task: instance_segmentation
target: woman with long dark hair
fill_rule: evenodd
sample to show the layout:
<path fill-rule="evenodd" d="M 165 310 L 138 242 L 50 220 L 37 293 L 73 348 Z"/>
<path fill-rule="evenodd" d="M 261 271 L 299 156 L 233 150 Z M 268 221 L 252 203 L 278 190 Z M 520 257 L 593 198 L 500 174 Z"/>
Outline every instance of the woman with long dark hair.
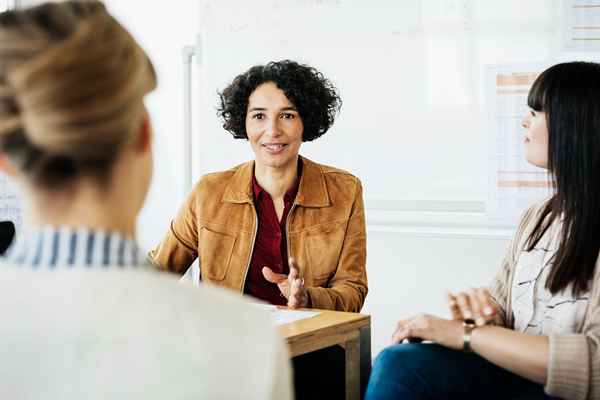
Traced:
<path fill-rule="evenodd" d="M 554 193 L 551 198 L 530 208 L 523 216 L 503 264 L 490 289 L 483 288 L 448 296 L 452 319 L 421 315 L 400 321 L 393 336 L 394 342 L 429 340 L 436 344 L 396 344 L 384 350 L 376 359 L 367 394 L 367 399 L 533 398 L 600 399 L 600 270 L 597 266 L 600 245 L 600 64 L 583 62 L 557 64 L 542 73 L 531 88 L 528 99 L 531 110 L 523 119 L 525 156 L 529 163 L 548 169 L 553 181 Z"/>

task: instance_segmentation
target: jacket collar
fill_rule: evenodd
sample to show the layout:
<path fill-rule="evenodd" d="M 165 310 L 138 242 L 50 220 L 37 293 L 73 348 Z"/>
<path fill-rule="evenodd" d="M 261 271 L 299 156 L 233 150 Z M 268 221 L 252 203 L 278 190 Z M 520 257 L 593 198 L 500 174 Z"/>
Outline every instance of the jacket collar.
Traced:
<path fill-rule="evenodd" d="M 331 205 L 324 174 L 319 164 L 313 162 L 301 156 L 303 165 L 303 169 L 295 204 L 307 207 L 326 207 Z M 238 166 L 224 191 L 223 201 L 231 203 L 253 203 L 252 188 L 252 179 L 254 171 L 254 160 Z"/>

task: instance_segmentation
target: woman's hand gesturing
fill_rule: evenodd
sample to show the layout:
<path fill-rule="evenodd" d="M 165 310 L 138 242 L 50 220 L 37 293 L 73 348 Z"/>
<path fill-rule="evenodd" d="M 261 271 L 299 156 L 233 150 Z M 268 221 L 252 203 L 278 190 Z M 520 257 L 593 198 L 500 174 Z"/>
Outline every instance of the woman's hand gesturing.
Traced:
<path fill-rule="evenodd" d="M 308 296 L 304 284 L 304 279 L 299 276 L 299 270 L 294 259 L 290 257 L 288 262 L 290 271 L 289 275 L 274 273 L 269 267 L 263 267 L 263 275 L 267 281 L 277 284 L 281 293 L 288 301 L 287 305 L 291 308 L 300 308 L 308 306 Z"/>

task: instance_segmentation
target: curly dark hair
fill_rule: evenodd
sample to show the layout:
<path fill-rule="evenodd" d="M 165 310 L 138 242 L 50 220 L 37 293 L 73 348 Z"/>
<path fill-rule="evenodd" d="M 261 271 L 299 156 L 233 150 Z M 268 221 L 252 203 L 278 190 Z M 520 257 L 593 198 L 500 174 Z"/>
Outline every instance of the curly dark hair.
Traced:
<path fill-rule="evenodd" d="M 245 122 L 249 98 L 256 88 L 264 83 L 272 82 L 283 91 L 290 102 L 296 107 L 304 125 L 303 141 L 311 141 L 323 135 L 333 124 L 342 104 L 336 87 L 315 68 L 289 60 L 283 60 L 253 67 L 235 78 L 229 86 L 219 93 L 220 101 L 218 108 L 218 115 L 223 119 L 223 128 L 229 132 L 237 139 L 247 139 Z"/>

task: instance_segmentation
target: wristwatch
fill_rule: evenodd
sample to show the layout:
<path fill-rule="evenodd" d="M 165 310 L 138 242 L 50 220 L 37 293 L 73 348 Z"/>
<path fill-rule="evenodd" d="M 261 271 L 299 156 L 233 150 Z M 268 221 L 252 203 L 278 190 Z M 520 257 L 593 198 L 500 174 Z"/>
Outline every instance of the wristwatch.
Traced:
<path fill-rule="evenodd" d="M 472 332 L 476 327 L 475 321 L 472 319 L 465 319 L 463 322 L 464 333 L 463 334 L 463 351 L 468 353 L 472 352 L 471 345 L 471 334 Z"/>

